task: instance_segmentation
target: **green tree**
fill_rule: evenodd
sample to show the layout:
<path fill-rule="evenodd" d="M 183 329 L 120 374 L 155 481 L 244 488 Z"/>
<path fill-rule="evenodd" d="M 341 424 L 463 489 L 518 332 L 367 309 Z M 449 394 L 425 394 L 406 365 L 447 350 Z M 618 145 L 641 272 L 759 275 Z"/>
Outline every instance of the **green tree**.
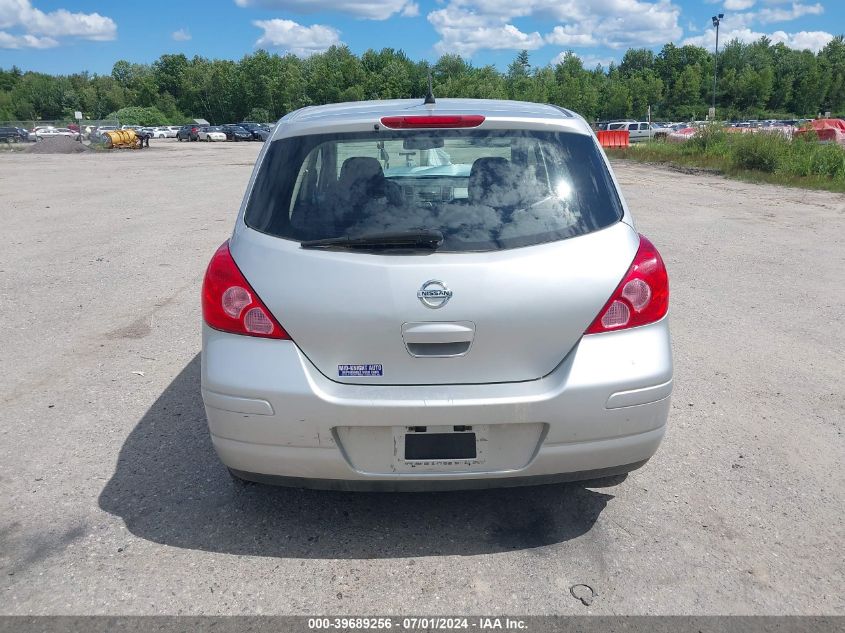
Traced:
<path fill-rule="evenodd" d="M 632 100 L 630 91 L 628 86 L 624 79 L 618 71 L 614 69 L 609 75 L 608 80 L 604 87 L 602 98 L 603 105 L 600 111 L 601 118 L 626 118 L 631 115 L 632 105 Z"/>
<path fill-rule="evenodd" d="M 403 51 L 390 48 L 368 50 L 358 57 L 343 45 L 306 58 L 259 50 L 234 61 L 165 54 L 149 65 L 118 60 L 107 75 L 82 72 L 60 77 L 18 69 L 0 69 L 0 119 L 65 119 L 77 108 L 93 118 L 102 118 L 128 107 L 151 109 L 166 120 L 182 123 L 186 118 L 203 117 L 217 123 L 240 120 L 247 117 L 274 120 L 295 109 L 314 104 L 363 99 L 421 98 L 425 93 L 430 72 L 436 97 L 506 98 L 560 104 L 589 118 L 644 117 L 650 105 L 655 116 L 677 119 L 700 118 L 705 114 L 712 100 L 714 55 L 702 47 L 669 44 L 656 53 L 640 48 L 626 50 L 618 67 L 585 69 L 577 55 L 568 51 L 551 66 L 532 66 L 528 51 L 519 51 L 504 73 L 491 65 L 476 67 L 458 55 L 445 54 L 434 64 L 411 60 Z M 749 44 L 734 39 L 720 50 L 717 103 L 720 117 L 808 116 L 828 110 L 845 115 L 845 36 L 836 36 L 819 52 L 793 50 L 781 43 L 773 45 L 766 37 Z"/>
<path fill-rule="evenodd" d="M 123 108 L 114 112 L 109 113 L 105 118 L 119 121 L 121 125 L 136 125 L 149 126 L 160 125 L 170 123 L 165 115 L 156 108 L 152 107 L 141 107 L 134 106 Z"/>

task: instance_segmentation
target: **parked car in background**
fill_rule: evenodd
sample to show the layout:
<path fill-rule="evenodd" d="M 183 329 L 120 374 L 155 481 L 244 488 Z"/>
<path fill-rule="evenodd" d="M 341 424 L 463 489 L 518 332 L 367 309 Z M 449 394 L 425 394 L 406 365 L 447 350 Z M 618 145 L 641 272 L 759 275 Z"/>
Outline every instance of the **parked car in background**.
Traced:
<path fill-rule="evenodd" d="M 227 140 L 234 141 L 248 141 L 253 140 L 253 136 L 251 132 L 238 125 L 232 124 L 227 124 L 219 127 L 226 134 Z"/>
<path fill-rule="evenodd" d="M 181 126 L 165 126 L 166 134 L 166 138 L 176 138 L 177 133 Z"/>
<path fill-rule="evenodd" d="M 78 140 L 80 137 L 79 133 L 69 129 L 70 128 L 48 128 L 46 129 L 42 129 L 36 132 L 36 140 L 41 140 L 48 138 L 59 136 L 66 136 Z"/>
<path fill-rule="evenodd" d="M 205 126 L 200 128 L 198 135 L 198 140 L 207 142 L 218 141 L 226 141 L 227 137 L 220 127 L 214 126 Z"/>
<path fill-rule="evenodd" d="M 39 133 L 43 131 L 56 129 L 51 125 L 49 126 L 36 126 L 28 132 L 28 140 L 33 141 L 40 140 Z"/>
<path fill-rule="evenodd" d="M 637 121 L 639 122 L 615 122 L 607 124 L 607 130 L 627 130 L 629 133 L 629 138 L 630 142 L 639 142 L 659 138 L 665 139 L 670 130 L 653 123 Z"/>
<path fill-rule="evenodd" d="M 20 128 L 14 127 L 0 127 L 0 142 L 14 143 L 23 142 L 28 140 L 28 135 L 24 130 L 23 134 Z"/>
<path fill-rule="evenodd" d="M 200 126 L 196 124 L 188 124 L 183 126 L 177 131 L 176 138 L 180 141 L 197 141 Z"/>
<path fill-rule="evenodd" d="M 168 127 L 161 126 L 152 128 L 151 129 L 152 138 L 160 139 L 163 138 L 167 138 L 170 131 Z"/>
<path fill-rule="evenodd" d="M 265 145 L 231 236 L 212 256 L 202 287 L 203 335 L 201 390 L 214 449 L 236 479 L 333 489 L 395 489 L 478 488 L 610 477 L 641 467 L 656 451 L 666 430 L 673 380 L 666 270 L 657 249 L 638 230 L 586 121 L 568 110 L 542 104 L 486 100 L 443 99 L 426 106 L 421 99 L 318 106 L 289 114 Z"/>
<path fill-rule="evenodd" d="M 253 122 L 242 122 L 237 124 L 237 125 L 250 132 L 254 141 L 266 141 L 270 135 L 270 131 L 260 124 Z"/>
<path fill-rule="evenodd" d="M 620 129 L 618 126 L 622 123 L 633 122 L 635 121 L 632 119 L 618 120 L 609 120 L 600 121 L 595 124 L 595 129 L 603 131 L 611 129 L 609 126 L 613 125 L 618 127 L 613 128 L 614 129 Z"/>

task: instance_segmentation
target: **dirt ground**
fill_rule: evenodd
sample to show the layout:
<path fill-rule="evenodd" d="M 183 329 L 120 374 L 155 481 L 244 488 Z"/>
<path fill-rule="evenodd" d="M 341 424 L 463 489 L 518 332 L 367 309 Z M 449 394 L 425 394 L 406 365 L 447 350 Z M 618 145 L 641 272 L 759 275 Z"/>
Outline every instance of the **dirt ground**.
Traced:
<path fill-rule="evenodd" d="M 641 229 L 662 251 L 671 275 L 676 384 L 667 440 L 648 465 L 611 488 L 568 485 L 467 493 L 413 494 L 349 494 L 234 486 L 211 450 L 199 393 L 199 284 L 210 254 L 228 235 L 260 144 L 151 143 L 150 150 L 51 156 L 0 154 L 0 217 L 4 238 L 0 257 L 0 614 L 508 613 L 513 614 L 845 614 L 843 546 L 845 375 L 845 196 L 675 173 L 621 162 L 614 167 Z M 598 595 L 589 607 L 569 594 L 573 584 L 588 584 Z"/>

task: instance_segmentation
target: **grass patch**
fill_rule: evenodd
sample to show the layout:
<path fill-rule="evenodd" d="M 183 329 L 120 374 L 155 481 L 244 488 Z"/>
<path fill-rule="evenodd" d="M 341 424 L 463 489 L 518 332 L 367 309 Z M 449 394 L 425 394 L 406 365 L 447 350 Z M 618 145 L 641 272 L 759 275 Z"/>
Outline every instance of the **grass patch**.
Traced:
<path fill-rule="evenodd" d="M 652 142 L 633 144 L 628 148 L 607 150 L 609 157 L 635 160 L 641 162 L 674 165 L 678 167 L 709 170 L 740 180 L 838 192 L 845 192 L 845 149 L 835 144 L 820 144 L 813 138 L 787 139 L 776 133 L 730 134 L 718 126 L 705 129 L 685 143 Z"/>
<path fill-rule="evenodd" d="M 24 150 L 27 144 L 23 143 L 12 143 L 0 141 L 0 152 L 20 152 Z"/>

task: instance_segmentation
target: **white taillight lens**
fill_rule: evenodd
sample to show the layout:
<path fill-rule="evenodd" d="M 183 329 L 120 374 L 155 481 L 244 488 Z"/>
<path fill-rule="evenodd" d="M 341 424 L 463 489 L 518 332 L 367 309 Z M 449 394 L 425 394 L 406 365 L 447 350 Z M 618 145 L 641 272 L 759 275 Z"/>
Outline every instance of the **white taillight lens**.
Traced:
<path fill-rule="evenodd" d="M 602 326 L 608 329 L 618 328 L 626 325 L 630 318 L 630 310 L 626 304 L 620 301 L 614 301 L 607 309 L 602 317 L 601 322 Z"/>
<path fill-rule="evenodd" d="M 622 296 L 627 299 L 635 310 L 639 312 L 647 305 L 651 297 L 651 289 L 649 285 L 641 279 L 632 279 L 625 284 L 622 290 Z"/>
<path fill-rule="evenodd" d="M 274 328 L 273 322 L 261 308 L 257 307 L 252 307 L 246 314 L 244 318 L 244 325 L 246 330 L 251 333 L 264 335 L 271 334 Z"/>
<path fill-rule="evenodd" d="M 252 299 L 248 291 L 242 287 L 238 286 L 228 288 L 224 293 L 221 300 L 223 309 L 226 314 L 235 319 L 239 318 L 243 309 L 251 303 Z"/>

